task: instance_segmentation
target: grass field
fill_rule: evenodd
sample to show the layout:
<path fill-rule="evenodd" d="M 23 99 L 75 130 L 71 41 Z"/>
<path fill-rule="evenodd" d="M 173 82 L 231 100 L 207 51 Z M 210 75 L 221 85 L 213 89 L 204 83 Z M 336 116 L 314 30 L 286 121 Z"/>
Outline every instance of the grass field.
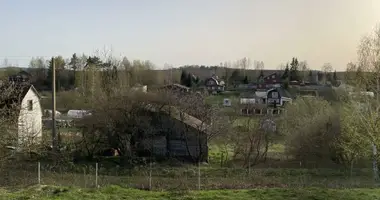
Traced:
<path fill-rule="evenodd" d="M 48 186 L 32 186 L 32 187 L 18 191 L 14 191 L 0 190 L 0 199 L 15 200 L 46 200 L 50 199 L 69 200 L 77 199 L 86 200 L 106 200 L 131 199 L 156 200 L 170 199 L 173 200 L 177 199 L 196 200 L 212 200 L 216 199 L 223 200 L 244 200 L 248 199 L 253 200 L 331 200 L 345 199 L 343 200 L 371 200 L 380 199 L 380 189 L 323 189 L 315 188 L 293 189 L 283 189 L 275 188 L 267 189 L 263 188 L 250 190 L 219 190 L 197 191 L 156 192 L 124 188 L 117 186 L 110 186 L 105 188 L 95 189 L 90 189 L 68 188 Z"/>

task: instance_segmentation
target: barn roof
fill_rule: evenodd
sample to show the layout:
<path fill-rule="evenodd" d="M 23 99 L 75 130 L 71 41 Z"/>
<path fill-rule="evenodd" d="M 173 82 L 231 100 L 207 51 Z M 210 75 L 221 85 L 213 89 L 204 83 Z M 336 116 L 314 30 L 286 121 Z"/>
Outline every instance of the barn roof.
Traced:
<path fill-rule="evenodd" d="M 155 106 L 151 104 L 150 104 L 146 106 L 147 109 L 153 112 L 163 112 L 176 119 L 194 128 L 203 132 L 207 132 L 209 125 L 197 118 L 186 113 L 182 112 L 177 108 L 174 106 L 165 105 L 159 109 Z"/>

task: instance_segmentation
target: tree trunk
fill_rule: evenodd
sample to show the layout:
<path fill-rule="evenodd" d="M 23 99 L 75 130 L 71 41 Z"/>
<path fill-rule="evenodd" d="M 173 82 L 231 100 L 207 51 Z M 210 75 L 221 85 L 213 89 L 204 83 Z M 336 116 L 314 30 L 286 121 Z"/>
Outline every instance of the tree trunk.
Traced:
<path fill-rule="evenodd" d="M 350 176 L 352 179 L 353 171 L 354 159 L 352 159 L 350 163 Z"/>

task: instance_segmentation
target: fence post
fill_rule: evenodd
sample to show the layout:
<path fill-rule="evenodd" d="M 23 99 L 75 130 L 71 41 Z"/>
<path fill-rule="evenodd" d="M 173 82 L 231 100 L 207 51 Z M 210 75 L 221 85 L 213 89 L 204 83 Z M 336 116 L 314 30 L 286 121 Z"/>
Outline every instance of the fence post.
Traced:
<path fill-rule="evenodd" d="M 87 184 L 86 175 L 86 169 L 84 166 L 83 170 L 84 174 L 83 179 L 84 177 L 84 187 L 87 188 Z"/>
<path fill-rule="evenodd" d="M 198 190 L 201 190 L 201 174 L 200 165 L 200 161 L 198 161 Z"/>
<path fill-rule="evenodd" d="M 98 163 L 96 163 L 96 175 L 95 180 L 96 188 L 98 188 Z"/>
<path fill-rule="evenodd" d="M 40 166 L 40 162 L 38 162 L 38 182 L 39 186 L 41 183 L 41 179 Z"/>
<path fill-rule="evenodd" d="M 151 192 L 152 188 L 152 161 L 150 161 L 149 177 L 149 189 Z"/>
<path fill-rule="evenodd" d="M 251 163 L 250 156 L 248 158 L 248 178 L 250 178 L 251 171 L 251 167 L 250 169 L 251 166 Z"/>

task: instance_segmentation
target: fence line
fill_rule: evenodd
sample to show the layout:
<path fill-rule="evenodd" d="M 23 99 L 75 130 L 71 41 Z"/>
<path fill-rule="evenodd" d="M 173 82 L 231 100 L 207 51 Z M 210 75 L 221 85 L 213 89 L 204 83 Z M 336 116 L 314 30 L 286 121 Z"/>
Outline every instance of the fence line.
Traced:
<path fill-rule="evenodd" d="M 37 162 L 37 169 L 35 164 L 24 164 L 21 166 L 16 165 L 12 167 L 4 168 L 0 171 L 1 180 L 0 181 L 0 186 L 16 186 L 37 184 L 88 187 L 93 187 L 97 188 L 109 185 L 117 185 L 150 190 L 161 190 L 165 189 L 174 190 L 188 190 L 219 189 L 264 187 L 268 186 L 275 187 L 289 187 L 293 186 L 302 187 L 311 187 L 315 186 L 332 187 L 374 187 L 376 184 L 372 178 L 372 168 L 367 168 L 353 169 L 352 174 L 350 169 L 312 168 L 314 169 L 297 168 L 233 168 L 209 166 L 200 164 L 176 167 L 170 166 L 157 166 L 152 162 L 149 163 L 149 168 L 144 166 L 137 167 L 130 169 L 119 167 L 109 167 L 98 163 L 83 165 L 73 165 L 72 168 L 61 166 L 54 166 L 41 162 Z"/>

